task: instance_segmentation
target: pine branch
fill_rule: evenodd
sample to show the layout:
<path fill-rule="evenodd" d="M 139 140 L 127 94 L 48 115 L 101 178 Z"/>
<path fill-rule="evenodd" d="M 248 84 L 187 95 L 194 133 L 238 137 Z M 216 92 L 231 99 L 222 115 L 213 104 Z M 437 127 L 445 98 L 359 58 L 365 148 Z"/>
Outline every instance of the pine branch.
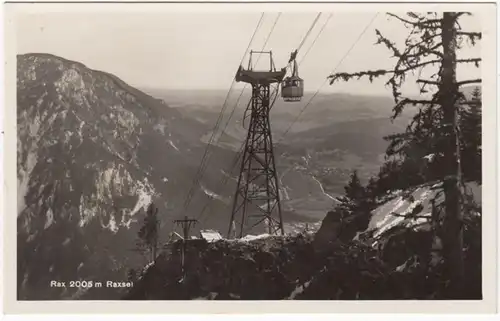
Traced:
<path fill-rule="evenodd" d="M 333 74 L 327 77 L 330 79 L 330 84 L 332 84 L 336 81 L 340 80 L 344 81 L 348 81 L 353 78 L 355 78 L 360 79 L 364 77 L 368 77 L 371 83 L 375 78 L 376 78 L 380 77 L 393 72 L 394 71 L 379 69 L 381 70 L 375 70 L 359 72 L 351 73 L 342 72 Z"/>
<path fill-rule="evenodd" d="M 412 70 L 429 65 L 441 63 L 441 62 L 440 58 L 439 60 L 431 60 L 420 63 L 415 64 L 408 68 L 400 70 L 398 70 L 398 72 L 403 73 L 405 73 Z"/>
<path fill-rule="evenodd" d="M 424 55 L 425 53 L 429 54 L 433 54 L 441 58 L 445 57 L 444 56 L 442 52 L 436 51 L 436 49 L 442 46 L 442 42 L 436 43 L 433 47 L 429 48 L 426 47 L 421 43 L 418 44 L 418 49 L 420 49 L 420 51 L 412 55 L 409 55 L 409 57 L 416 56 Z"/>
<path fill-rule="evenodd" d="M 419 83 L 428 84 L 435 85 L 439 85 L 439 82 L 431 80 L 423 79 L 419 79 L 415 82 Z"/>
<path fill-rule="evenodd" d="M 439 37 L 443 34 L 441 33 L 434 33 L 430 34 L 425 35 L 427 36 L 422 36 L 419 42 L 408 47 L 411 49 L 419 45 L 420 44 L 428 43 L 434 38 Z M 441 43 L 440 44 L 441 46 Z"/>
<path fill-rule="evenodd" d="M 431 60 L 420 63 L 411 66 L 403 69 L 387 70 L 382 69 L 378 70 L 362 71 L 363 72 L 348 73 L 342 72 L 333 74 L 327 77 L 330 79 L 330 84 L 332 84 L 338 80 L 348 81 L 353 78 L 359 79 L 364 77 L 368 77 L 371 82 L 376 78 L 389 74 L 401 75 L 409 71 L 414 70 L 418 68 L 433 64 L 441 63 L 441 60 Z"/>
<path fill-rule="evenodd" d="M 404 98 L 395 105 L 393 109 L 394 114 L 391 117 L 392 121 L 393 120 L 399 116 L 403 110 L 405 106 L 410 105 L 416 106 L 419 105 L 429 105 L 433 106 L 436 102 L 435 99 L 429 100 L 419 100 L 407 98 Z"/>
<path fill-rule="evenodd" d="M 482 39 L 482 34 L 479 32 L 468 32 L 458 31 L 457 34 L 458 36 L 462 36 L 467 38 L 473 46 L 474 45 L 475 45 L 477 41 Z"/>
<path fill-rule="evenodd" d="M 483 60 L 480 58 L 469 58 L 465 59 L 457 59 L 457 63 L 475 63 L 473 64 L 477 67 L 479 67 L 479 63 Z"/>
<path fill-rule="evenodd" d="M 401 57 L 401 53 L 400 52 L 396 47 L 395 43 L 392 42 L 388 39 L 382 35 L 378 29 L 375 30 L 375 31 L 378 38 L 376 43 L 374 44 L 379 44 L 383 43 L 387 48 L 393 52 L 393 56 L 396 57 Z"/>
<path fill-rule="evenodd" d="M 412 99 L 406 98 L 405 101 L 407 104 L 418 105 L 428 105 L 437 103 L 434 101 L 436 100 L 422 100 Z"/>

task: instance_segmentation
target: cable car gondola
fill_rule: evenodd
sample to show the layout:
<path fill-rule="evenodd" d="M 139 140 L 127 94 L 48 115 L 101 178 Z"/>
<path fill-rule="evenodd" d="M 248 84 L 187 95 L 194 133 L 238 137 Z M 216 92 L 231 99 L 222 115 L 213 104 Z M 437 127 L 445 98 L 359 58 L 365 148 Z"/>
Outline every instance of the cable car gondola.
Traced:
<path fill-rule="evenodd" d="M 296 57 L 297 51 L 296 51 L 291 54 L 290 63 L 293 63 L 292 71 L 292 75 L 284 79 L 281 85 L 281 89 L 282 97 L 285 102 L 296 102 L 300 101 L 303 96 L 304 86 L 304 81 L 298 75 L 298 69 L 295 57 Z"/>

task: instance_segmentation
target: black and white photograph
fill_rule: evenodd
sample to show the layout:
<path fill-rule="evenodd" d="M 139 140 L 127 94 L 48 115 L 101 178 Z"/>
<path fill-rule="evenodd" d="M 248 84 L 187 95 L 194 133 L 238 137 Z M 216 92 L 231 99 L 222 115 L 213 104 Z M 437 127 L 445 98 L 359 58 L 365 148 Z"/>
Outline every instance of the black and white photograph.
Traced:
<path fill-rule="evenodd" d="M 496 272 L 496 261 L 486 266 L 484 258 L 496 256 L 494 200 L 485 205 L 485 193 L 495 193 L 496 164 L 485 168 L 483 148 L 493 162 L 496 138 L 485 139 L 485 126 L 495 126 L 496 92 L 484 77 L 495 73 L 495 30 L 484 28 L 493 26 L 495 3 L 441 8 L 407 3 L 404 9 L 373 4 L 362 11 L 363 4 L 296 9 L 285 4 L 247 10 L 237 4 L 178 7 L 170 3 L 6 4 L 6 32 L 10 32 L 10 65 L 16 76 L 8 90 L 14 100 L 5 107 L 12 116 L 10 138 L 14 147 L 4 155 L 14 165 L 4 170 L 18 180 L 10 181 L 9 220 L 3 225 L 13 236 L 12 243 L 4 242 L 16 261 L 8 263 L 15 301 L 122 301 L 249 300 L 345 301 L 438 300 L 484 301 L 492 292 L 486 289 L 485 268 Z M 483 206 L 490 220 L 483 222 Z"/>

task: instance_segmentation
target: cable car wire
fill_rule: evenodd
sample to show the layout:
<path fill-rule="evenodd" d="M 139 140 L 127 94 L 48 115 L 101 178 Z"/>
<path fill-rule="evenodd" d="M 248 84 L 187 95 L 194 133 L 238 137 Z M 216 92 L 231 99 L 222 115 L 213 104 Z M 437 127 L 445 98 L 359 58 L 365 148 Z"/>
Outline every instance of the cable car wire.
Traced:
<path fill-rule="evenodd" d="M 188 208 L 197 186 L 202 176 L 202 172 L 206 169 L 206 163 L 209 156 L 209 150 L 212 144 L 214 138 L 218 130 L 218 128 L 223 117 L 225 109 L 227 108 L 227 103 L 231 92 L 234 85 L 236 81 L 236 75 L 233 79 L 229 90 L 224 101 L 221 111 L 215 125 L 210 139 L 206 147 L 201 161 L 191 187 L 187 195 L 186 199 L 184 203 L 184 211 Z M 247 47 L 240 61 L 240 65 L 243 63 L 244 59 L 248 52 L 254 39 L 256 34 L 262 23 L 264 16 L 264 12 L 262 12 L 261 16 L 255 29 L 251 37 Z"/>
<path fill-rule="evenodd" d="M 351 46 L 339 62 L 330 73 L 331 74 L 335 73 L 335 72 L 340 66 L 344 61 L 356 45 L 372 24 L 378 15 L 378 13 L 376 13 L 364 29 L 358 36 Z M 305 110 L 310 105 L 313 100 L 328 81 L 328 77 L 327 76 L 322 84 L 310 99 L 307 103 L 301 110 L 294 120 L 280 138 L 277 143 L 279 144 L 284 138 L 288 133 L 293 126 L 297 121 Z"/>
<path fill-rule="evenodd" d="M 315 26 L 320 17 L 322 13 L 323 12 L 319 12 L 318 14 L 311 25 L 309 29 L 304 37 L 302 41 L 297 48 L 297 51 L 298 53 L 304 44 L 306 40 L 309 36 L 311 32 Z"/>
<path fill-rule="evenodd" d="M 237 167 L 239 159 L 240 159 L 243 154 L 243 152 L 245 145 L 245 141 L 243 141 L 231 164 L 231 168 L 227 174 L 228 175 L 223 175 L 223 177 L 220 181 L 218 185 L 218 188 L 219 192 L 222 192 L 222 188 L 226 185 L 229 178 L 234 169 Z M 197 218 L 199 221 L 207 209 L 211 210 L 211 205 L 214 203 L 210 201 L 214 199 L 213 198 L 212 196 L 205 204 L 205 205 L 200 213 Z"/>
<path fill-rule="evenodd" d="M 312 48 L 315 44 L 319 37 L 322 33 L 328 23 L 333 16 L 333 13 L 330 13 L 327 19 L 323 25 L 313 41 L 304 54 L 298 64 L 300 66 L 305 59 L 308 54 Z"/>

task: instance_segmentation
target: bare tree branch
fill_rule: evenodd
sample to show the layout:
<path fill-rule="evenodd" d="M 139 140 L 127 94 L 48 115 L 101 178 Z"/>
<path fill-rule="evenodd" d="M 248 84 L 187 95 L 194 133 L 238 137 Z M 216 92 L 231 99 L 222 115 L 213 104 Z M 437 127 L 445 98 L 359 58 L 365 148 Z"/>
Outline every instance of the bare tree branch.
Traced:
<path fill-rule="evenodd" d="M 464 59 L 457 59 L 457 63 L 472 63 L 476 66 L 474 67 L 479 67 L 479 63 L 483 60 L 480 58 L 468 58 Z"/>
<path fill-rule="evenodd" d="M 482 33 L 480 32 L 471 32 L 457 31 L 457 35 L 463 36 L 472 37 L 480 39 L 482 38 Z"/>
<path fill-rule="evenodd" d="M 406 24 L 411 24 L 409 25 L 417 26 L 418 24 L 418 22 L 413 22 L 406 19 L 402 18 L 395 14 L 389 13 L 386 14 L 389 16 L 395 18 Z"/>
<path fill-rule="evenodd" d="M 415 82 L 419 83 L 428 84 L 434 85 L 438 85 L 439 83 L 440 82 L 424 79 L 419 79 Z"/>
<path fill-rule="evenodd" d="M 457 86 L 461 86 L 469 84 L 480 83 L 482 83 L 482 80 L 480 79 L 473 79 L 471 80 L 467 80 L 459 82 L 457 82 Z"/>
<path fill-rule="evenodd" d="M 466 58 L 462 59 L 457 59 L 457 62 L 462 63 L 475 63 L 480 62 L 483 60 L 480 58 Z"/>
<path fill-rule="evenodd" d="M 397 19 L 406 24 L 421 28 L 428 28 L 432 29 L 433 28 L 437 29 L 441 26 L 438 25 L 441 23 L 441 19 L 429 19 L 425 20 L 417 17 L 418 21 L 411 21 L 403 18 L 395 14 L 389 13 L 386 14 L 390 16 Z"/>

